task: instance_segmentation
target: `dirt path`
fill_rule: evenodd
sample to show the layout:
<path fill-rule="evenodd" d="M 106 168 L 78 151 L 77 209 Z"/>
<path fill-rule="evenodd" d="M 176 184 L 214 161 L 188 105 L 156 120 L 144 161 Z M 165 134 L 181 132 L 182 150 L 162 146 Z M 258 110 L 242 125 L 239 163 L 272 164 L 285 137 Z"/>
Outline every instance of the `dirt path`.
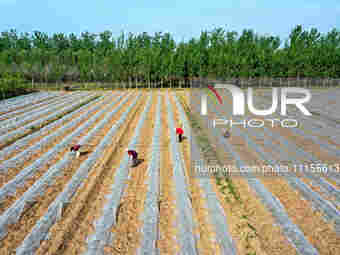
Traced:
<path fill-rule="evenodd" d="M 146 175 L 147 192 L 145 198 L 143 207 L 143 211 L 140 215 L 140 217 L 142 224 L 139 230 L 143 234 L 136 250 L 135 254 L 138 255 L 145 254 L 156 255 L 160 253 L 157 247 L 157 242 L 159 238 L 159 202 L 160 192 L 159 194 L 160 186 L 160 180 L 161 144 L 161 134 L 162 130 L 161 115 L 161 97 L 160 93 L 157 93 L 157 101 L 154 120 L 153 124 L 154 126 L 154 130 L 152 138 L 152 142 L 150 146 L 150 150 L 149 155 L 150 159 L 147 170 Z"/>
<path fill-rule="evenodd" d="M 187 254 L 198 254 L 198 243 L 200 238 L 196 231 L 195 232 L 195 227 L 198 223 L 194 221 L 194 212 L 192 204 L 192 200 L 189 189 L 187 181 L 184 159 L 183 158 L 180 147 L 177 141 L 176 132 L 176 128 L 174 116 L 173 107 L 169 99 L 169 96 L 167 92 L 166 97 L 166 102 L 168 114 L 169 127 L 170 139 L 170 151 L 171 159 L 173 162 L 174 167 L 173 169 L 174 173 L 173 175 L 175 187 L 176 207 L 176 215 L 178 220 L 176 226 L 178 232 L 176 237 L 177 241 L 180 246 L 180 253 Z"/>
<path fill-rule="evenodd" d="M 161 154 L 160 183 L 159 222 L 159 241 L 157 242 L 157 246 L 159 249 L 160 254 L 175 254 L 179 251 L 179 247 L 177 243 L 175 238 L 177 234 L 176 223 L 177 218 L 175 214 L 175 187 L 173 177 L 173 163 L 171 162 L 169 150 L 170 146 L 169 124 L 167 118 L 167 109 L 164 94 L 162 97 L 161 119 L 163 130 L 161 137 L 161 147 L 162 145 Z"/>

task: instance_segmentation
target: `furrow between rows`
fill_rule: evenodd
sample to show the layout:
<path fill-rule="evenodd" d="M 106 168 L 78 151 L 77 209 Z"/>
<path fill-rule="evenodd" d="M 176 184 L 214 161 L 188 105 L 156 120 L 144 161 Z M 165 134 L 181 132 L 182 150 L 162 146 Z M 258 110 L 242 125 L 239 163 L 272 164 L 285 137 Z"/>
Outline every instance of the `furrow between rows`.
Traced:
<path fill-rule="evenodd" d="M 273 195 L 262 183 L 259 179 L 255 177 L 250 178 L 246 176 L 249 186 L 253 188 L 257 195 L 271 212 L 279 225 L 286 236 L 296 248 L 299 254 L 319 254 L 318 252 L 310 243 L 305 237 L 303 233 L 299 228 L 299 227 L 292 222 L 285 209 L 278 198 Z M 237 168 L 239 169 L 247 167 L 247 163 L 243 161 L 238 153 L 234 150 L 232 145 L 225 139 L 220 139 L 220 141 L 224 147 L 227 152 L 235 159 Z M 235 128 L 233 132 L 233 136 L 235 135 L 244 138 L 251 148 L 260 153 L 261 149 L 250 139 L 246 133 L 242 133 L 238 128 Z M 210 110 L 220 118 L 222 117 L 222 114 L 212 107 L 209 107 Z M 212 128 L 212 132 L 215 136 L 219 136 L 216 129 Z"/>
<path fill-rule="evenodd" d="M 156 255 L 160 253 L 157 246 L 157 241 L 159 237 L 158 233 L 159 215 L 159 177 L 161 157 L 161 139 L 160 139 L 162 127 L 161 118 L 161 96 L 159 95 L 158 97 L 156 113 L 154 133 L 152 141 L 151 150 L 151 158 L 147 170 L 148 185 L 148 189 L 144 203 L 144 210 L 141 216 L 141 219 L 143 223 L 141 230 L 142 235 L 142 239 L 139 247 L 136 252 L 136 254 L 140 254 Z"/>
<path fill-rule="evenodd" d="M 222 254 L 237 254 L 236 248 L 231 236 L 227 229 L 229 229 L 226 216 L 216 194 L 213 190 L 211 183 L 209 179 L 202 177 L 204 178 L 198 178 L 198 182 L 200 187 L 204 192 L 205 202 L 209 213 L 208 215 L 210 224 L 212 224 L 216 234 L 215 238 L 217 239 L 218 245 Z M 192 143 L 191 149 L 193 150 L 198 149 L 198 146 L 195 139 L 197 139 L 190 133 L 190 126 L 189 122 L 181 105 L 178 100 L 177 96 L 174 95 L 175 102 L 177 107 L 179 111 L 179 116 L 181 121 L 184 125 L 185 133 L 190 135 L 191 145 Z M 193 151 L 193 154 L 197 157 L 203 158 L 199 151 Z"/>
<path fill-rule="evenodd" d="M 31 114 L 26 114 L 22 117 L 19 116 L 17 117 L 6 120 L 0 122 L 0 135 L 3 135 L 12 131 L 16 130 L 19 126 L 23 126 L 45 117 L 55 111 L 63 108 L 71 103 L 80 99 L 83 97 L 85 97 L 89 96 L 89 93 L 85 94 L 86 95 L 79 94 L 67 96 L 64 96 L 67 98 L 61 98 L 61 100 L 55 103 L 49 105 L 42 109 L 39 109 L 33 110 Z"/>
<path fill-rule="evenodd" d="M 97 109 L 100 105 L 107 104 L 111 97 L 110 92 L 108 95 L 102 96 L 96 99 L 74 111 L 70 113 L 63 116 L 63 117 L 33 133 L 23 138 L 18 140 L 12 144 L 0 150 L 0 162 L 1 164 L 10 159 L 12 159 L 21 153 L 31 148 L 36 144 L 43 144 L 47 139 L 47 137 L 56 136 L 63 131 L 67 132 L 67 127 L 70 123 L 74 123 L 75 119 L 79 119 L 80 116 L 85 115 L 88 119 L 88 115 L 92 108 L 96 108 Z"/>
<path fill-rule="evenodd" d="M 2 215 L 1 214 L 0 220 L 3 231 L 6 231 L 5 227 L 9 224 L 19 222 L 19 217 L 23 209 L 25 209 L 27 202 L 32 201 L 37 201 L 34 211 L 38 212 L 38 208 L 43 202 L 45 206 L 58 194 L 56 188 L 61 189 L 64 185 L 64 181 L 74 177 L 73 173 L 83 160 L 75 161 L 73 154 L 69 152 L 65 144 L 62 145 L 66 148 L 64 150 L 65 155 L 51 167 L 38 179 L 36 175 L 34 177 L 37 181 Z M 85 124 L 77 129 L 74 133 L 70 135 L 63 141 L 70 142 L 80 136 L 78 142 L 82 144 L 91 143 L 98 144 L 101 138 L 105 136 L 106 132 L 105 129 L 109 130 L 115 122 L 116 117 L 115 117 L 118 112 L 122 112 L 121 110 L 129 98 L 126 98 L 115 108 L 108 113 L 104 115 L 102 111 L 102 115 L 94 116 Z M 87 133 L 80 135 L 87 130 L 88 125 L 95 127 Z M 20 218 L 21 222 L 24 218 L 29 215 L 25 211 L 25 216 Z M 43 200 L 37 200 L 38 197 L 45 199 Z M 89 158 L 90 155 L 85 155 L 85 158 Z M 15 237 L 19 239 L 19 235 Z M 6 237 L 7 241 L 10 237 Z M 27 224 L 31 224 L 28 221 Z M 15 233 L 9 233 L 12 235 Z M 99 123 L 96 121 L 100 120 Z M 111 107 L 107 109 L 108 111 Z M 1 233 L 5 234 L 6 232 Z"/>
<path fill-rule="evenodd" d="M 41 102 L 34 104 L 34 102 L 27 107 L 23 108 L 4 114 L 0 115 L 0 125 L 3 125 L 1 124 L 6 122 L 5 121 L 10 123 L 16 121 L 21 119 L 19 118 L 25 118 L 25 115 L 33 115 L 42 111 L 49 108 L 49 107 L 54 106 L 58 104 L 64 100 L 66 100 L 71 96 L 66 94 L 67 95 L 61 95 L 57 97 L 55 97 L 49 100 L 45 100 Z M 11 119 L 16 118 L 13 120 Z"/>
<path fill-rule="evenodd" d="M 50 146 L 54 144 L 59 138 L 71 132 L 85 121 L 88 120 L 89 116 L 96 114 L 99 109 L 103 106 L 111 102 L 114 96 L 113 95 L 107 99 L 99 101 L 101 102 L 95 101 L 99 104 L 91 104 L 89 109 L 88 106 L 86 111 L 78 111 L 79 115 L 77 118 L 73 119 L 68 123 L 64 123 L 59 129 L 52 133 L 46 136 L 46 135 L 38 142 L 19 153 L 18 153 L 13 157 L 4 161 L 0 163 L 0 172 L 6 173 L 15 168 L 18 171 L 23 165 L 28 163 L 36 157 L 34 156 L 39 154 L 44 151 L 49 150 Z M 0 198 L 1 201 L 1 195 Z"/>
<path fill-rule="evenodd" d="M 195 226 L 192 207 L 191 200 L 186 181 L 183 159 L 181 155 L 178 147 L 177 138 L 175 132 L 175 125 L 173 115 L 172 107 L 169 100 L 169 96 L 167 93 L 166 98 L 166 102 L 168 114 L 168 120 L 170 132 L 170 153 L 174 168 L 173 169 L 174 174 L 173 175 L 175 186 L 176 206 L 177 216 L 178 222 L 177 227 L 179 231 L 177 236 L 177 240 L 180 247 L 180 251 L 179 254 L 199 254 L 197 248 L 198 236 L 196 236 L 194 232 Z"/>
<path fill-rule="evenodd" d="M 263 148 L 267 150 L 266 154 L 268 158 L 275 158 L 275 154 L 279 156 L 275 163 L 279 165 L 288 165 L 292 169 L 298 166 L 302 166 L 309 163 L 310 164 L 323 163 L 318 159 L 316 157 L 300 148 L 294 143 L 284 138 L 286 136 L 281 136 L 288 131 L 283 128 L 274 128 L 270 129 L 265 127 L 261 128 L 256 128 L 254 131 L 254 128 L 249 128 L 245 131 L 252 136 L 255 141 L 257 140 L 263 143 Z M 340 191 L 335 187 L 326 181 L 321 175 L 317 176 L 317 175 L 311 172 L 306 172 L 300 171 L 297 173 L 291 173 L 291 176 L 302 176 L 312 181 L 314 185 L 311 188 L 315 187 L 317 185 L 319 188 L 318 192 L 319 192 L 328 200 L 335 204 L 335 206 L 339 206 L 340 202 Z M 241 120 L 235 117 L 234 120 L 240 121 Z M 309 162 L 305 159 L 311 160 Z"/>
<path fill-rule="evenodd" d="M 61 219 L 56 222 L 49 230 L 49 239 L 42 242 L 35 255 L 56 254 L 79 254 L 85 251 L 86 247 L 86 238 L 93 230 L 92 224 L 95 218 L 100 216 L 103 207 L 105 203 L 105 194 L 109 193 L 112 182 L 114 172 L 113 167 L 125 152 L 122 148 L 127 141 L 129 135 L 133 133 L 136 118 L 141 112 L 145 101 L 145 97 L 140 97 L 141 99 L 135 104 L 111 138 L 110 145 L 104 150 L 102 154 L 97 160 L 91 171 L 78 189 L 76 193 L 69 202 L 66 208 L 64 208 Z"/>
<path fill-rule="evenodd" d="M 77 102 L 76 102 L 68 106 L 56 111 L 41 119 L 39 119 L 21 127 L 19 127 L 13 131 L 10 132 L 0 136 L 0 148 L 6 147 L 8 143 L 12 143 L 12 141 L 20 138 L 25 135 L 30 133 L 36 129 L 37 128 L 39 129 L 46 124 L 51 121 L 54 121 L 59 117 L 75 110 L 75 108 L 78 108 L 84 104 L 86 104 L 90 101 L 94 99 L 94 95 L 90 95 Z"/>
<path fill-rule="evenodd" d="M 116 236 L 112 233 L 112 229 L 117 223 L 117 210 L 124 193 L 125 188 L 129 173 L 129 160 L 128 155 L 125 154 L 119 166 L 115 171 L 114 178 L 114 182 L 112 186 L 112 191 L 107 197 L 108 202 L 104 207 L 102 216 L 92 224 L 95 226 L 95 233 L 88 237 L 88 244 L 87 251 L 83 254 L 103 254 L 106 246 L 111 246 Z M 136 127 L 134 135 L 129 144 L 128 148 L 132 149 L 136 149 L 136 147 L 141 138 L 140 137 L 140 133 L 147 114 L 150 109 L 151 105 L 151 94 L 148 98 L 147 103 Z"/>
<path fill-rule="evenodd" d="M 56 96 L 60 96 L 62 94 L 59 92 L 38 92 L 34 93 L 31 93 L 31 94 L 14 97 L 9 99 L 0 101 L 0 106 L 1 110 L 0 115 L 5 114 L 9 112 L 14 111 L 18 109 L 26 107 L 37 102 L 47 100 Z"/>
<path fill-rule="evenodd" d="M 61 220 L 65 208 L 71 200 L 76 194 L 79 188 L 81 188 L 85 180 L 89 175 L 100 156 L 108 146 L 112 146 L 113 138 L 118 129 L 126 119 L 129 113 L 134 107 L 140 97 L 140 93 L 121 115 L 119 120 L 112 125 L 111 123 L 103 130 L 103 134 L 96 138 L 98 132 L 93 132 L 82 139 L 84 143 L 89 140 L 90 136 L 93 136 L 97 140 L 95 148 L 83 161 L 79 162 L 75 168 L 76 172 L 72 176 L 62 190 L 45 211 L 44 215 L 40 218 L 16 250 L 17 254 L 32 254 L 39 248 L 41 241 L 47 239 L 50 228 L 58 221 Z"/>
<path fill-rule="evenodd" d="M 27 179 L 35 175 L 36 172 L 45 167 L 48 163 L 50 164 L 52 160 L 56 158 L 58 154 L 68 148 L 75 138 L 75 137 L 79 136 L 98 121 L 113 107 L 118 103 L 122 96 L 120 96 L 110 104 L 105 107 L 100 111 L 95 114 L 89 119 L 75 130 L 69 134 L 58 143 L 52 148 L 45 153 L 36 160 L 21 171 L 12 179 L 3 186 L 0 190 L 0 201 L 3 201 L 7 196 L 12 195 L 16 193 L 17 188 L 22 187 L 25 183 Z M 127 98 L 122 101 L 112 113 L 106 121 L 109 121 L 120 106 L 126 102 Z M 97 126 L 102 127 L 106 122 L 102 122 L 101 126 Z M 98 130 L 97 128 L 93 130 Z M 93 133 L 95 131 L 90 131 Z"/>

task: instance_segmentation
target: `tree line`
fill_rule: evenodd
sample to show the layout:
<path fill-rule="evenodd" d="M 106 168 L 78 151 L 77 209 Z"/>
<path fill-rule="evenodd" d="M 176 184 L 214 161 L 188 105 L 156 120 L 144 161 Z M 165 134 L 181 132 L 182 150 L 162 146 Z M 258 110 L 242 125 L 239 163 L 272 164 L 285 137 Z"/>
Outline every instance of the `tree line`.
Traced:
<path fill-rule="evenodd" d="M 106 83 L 123 82 L 130 84 L 140 84 L 161 83 L 166 84 L 198 77 L 215 79 L 267 77 L 317 77 L 340 78 L 340 30 L 335 28 L 327 33 L 321 33 L 315 28 L 307 30 L 298 24 L 291 32 L 288 39 L 284 41 L 277 36 L 255 34 L 254 30 L 243 30 L 240 34 L 233 31 L 227 31 L 222 28 L 216 28 L 210 31 L 202 31 L 198 38 L 193 38 L 187 41 L 176 42 L 171 34 L 159 32 L 152 35 L 145 33 L 122 33 L 115 38 L 109 30 L 98 34 L 83 31 L 80 35 L 59 33 L 49 35 L 43 32 L 35 31 L 31 33 L 19 33 L 14 29 L 0 33 L 0 79 L 14 73 L 27 81 L 48 83 L 57 82 L 102 82 Z"/>

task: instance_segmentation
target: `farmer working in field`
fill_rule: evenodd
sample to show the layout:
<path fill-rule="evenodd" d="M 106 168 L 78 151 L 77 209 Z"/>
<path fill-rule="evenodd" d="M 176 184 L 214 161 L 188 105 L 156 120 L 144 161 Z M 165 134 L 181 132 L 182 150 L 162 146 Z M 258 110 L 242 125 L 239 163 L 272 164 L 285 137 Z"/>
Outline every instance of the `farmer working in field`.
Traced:
<path fill-rule="evenodd" d="M 183 134 L 184 132 L 182 128 L 182 124 L 181 123 L 177 129 L 176 127 L 176 135 L 178 135 L 178 140 L 181 144 L 183 138 Z"/>
<path fill-rule="evenodd" d="M 223 135 L 225 138 L 229 138 L 230 136 L 230 132 L 227 130 L 226 130 Z"/>
<path fill-rule="evenodd" d="M 76 154 L 77 159 L 80 155 L 80 151 L 81 145 L 77 144 L 75 145 L 73 145 L 70 149 L 71 152 L 75 152 Z"/>
<path fill-rule="evenodd" d="M 82 154 L 80 153 L 83 153 L 87 152 L 87 147 L 89 146 L 93 146 L 91 145 L 85 145 L 75 144 L 77 145 L 73 145 L 70 149 L 71 152 L 75 152 L 76 154 L 76 158 L 80 158 L 78 157 Z"/>
<path fill-rule="evenodd" d="M 126 152 L 128 153 L 129 159 L 132 159 L 132 167 L 133 167 L 137 166 L 138 162 L 138 154 L 135 150 L 129 149 L 127 147 Z"/>

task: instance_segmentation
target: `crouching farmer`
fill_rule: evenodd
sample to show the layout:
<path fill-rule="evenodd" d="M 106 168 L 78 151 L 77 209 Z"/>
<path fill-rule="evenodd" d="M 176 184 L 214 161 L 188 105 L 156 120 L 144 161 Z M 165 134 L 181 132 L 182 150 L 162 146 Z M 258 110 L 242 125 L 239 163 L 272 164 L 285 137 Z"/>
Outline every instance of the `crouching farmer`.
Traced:
<path fill-rule="evenodd" d="M 76 158 L 79 158 L 80 154 L 80 151 L 81 145 L 77 144 L 78 145 L 73 145 L 70 149 L 70 151 L 75 153 L 76 154 Z"/>
<path fill-rule="evenodd" d="M 90 152 L 90 147 L 94 145 L 89 144 L 85 145 L 75 144 L 77 145 L 73 145 L 70 149 L 70 151 L 75 153 L 76 154 L 76 158 L 80 158 L 78 157 L 82 154 L 85 154 Z"/>
<path fill-rule="evenodd" d="M 132 158 L 132 162 L 131 167 L 133 167 L 137 166 L 138 162 L 138 153 L 134 150 L 130 149 L 126 149 L 126 151 L 128 154 L 130 161 Z"/>
<path fill-rule="evenodd" d="M 226 130 L 223 135 L 225 138 L 229 138 L 230 136 L 230 132 L 227 130 Z"/>

